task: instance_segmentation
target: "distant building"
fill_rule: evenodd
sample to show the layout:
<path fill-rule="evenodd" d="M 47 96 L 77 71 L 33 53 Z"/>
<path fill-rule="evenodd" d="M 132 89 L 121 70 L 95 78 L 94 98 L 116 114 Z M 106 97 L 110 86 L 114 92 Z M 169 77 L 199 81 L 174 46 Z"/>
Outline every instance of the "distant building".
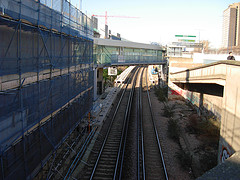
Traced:
<path fill-rule="evenodd" d="M 170 57 L 191 57 L 191 55 L 195 52 L 202 52 L 203 48 L 203 43 L 198 41 L 197 43 L 196 39 L 197 35 L 175 35 L 175 39 L 172 43 L 167 45 L 167 55 Z"/>
<path fill-rule="evenodd" d="M 231 48 L 235 46 L 240 46 L 240 13 L 239 9 L 240 5 L 240 1 L 239 3 L 234 3 L 228 6 L 228 7 L 223 13 L 223 21 L 222 46 L 224 48 Z"/>
<path fill-rule="evenodd" d="M 186 47 L 184 46 L 170 44 L 168 45 L 167 46 L 167 56 L 172 57 L 182 57 L 183 52 Z"/>

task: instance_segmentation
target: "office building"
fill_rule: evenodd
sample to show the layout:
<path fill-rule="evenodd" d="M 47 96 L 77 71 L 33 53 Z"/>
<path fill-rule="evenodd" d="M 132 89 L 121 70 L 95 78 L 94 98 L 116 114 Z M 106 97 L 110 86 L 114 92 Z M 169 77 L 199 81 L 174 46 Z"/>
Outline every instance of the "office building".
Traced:
<path fill-rule="evenodd" d="M 239 8 L 240 6 L 240 2 L 238 3 L 234 3 L 230 5 L 229 6 L 223 13 L 223 26 L 222 47 L 227 48 L 231 48 L 235 46 L 240 46 L 240 18 L 239 20 L 240 14 Z"/>

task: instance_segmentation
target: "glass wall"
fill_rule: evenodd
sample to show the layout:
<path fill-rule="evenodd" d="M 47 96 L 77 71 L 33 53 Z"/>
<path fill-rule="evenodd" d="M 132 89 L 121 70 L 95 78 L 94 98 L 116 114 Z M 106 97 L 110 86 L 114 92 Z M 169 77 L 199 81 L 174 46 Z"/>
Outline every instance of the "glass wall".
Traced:
<path fill-rule="evenodd" d="M 115 63 L 139 63 L 139 64 L 143 63 L 145 64 L 155 62 L 163 61 L 163 55 L 162 50 L 144 49 L 134 48 L 118 47 L 114 47 L 98 45 L 94 44 L 94 63 L 100 64 Z"/>

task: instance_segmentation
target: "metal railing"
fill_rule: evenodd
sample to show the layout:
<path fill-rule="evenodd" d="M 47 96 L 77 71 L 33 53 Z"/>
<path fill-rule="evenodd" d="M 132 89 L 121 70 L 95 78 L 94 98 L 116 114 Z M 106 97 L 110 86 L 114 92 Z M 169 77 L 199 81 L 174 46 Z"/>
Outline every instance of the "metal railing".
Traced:
<path fill-rule="evenodd" d="M 103 53 L 99 54 L 94 54 L 94 63 L 97 64 L 133 64 L 146 64 L 150 63 L 150 64 L 155 62 L 156 63 L 165 62 L 163 58 L 162 57 L 146 55 L 120 55 L 112 54 Z"/>

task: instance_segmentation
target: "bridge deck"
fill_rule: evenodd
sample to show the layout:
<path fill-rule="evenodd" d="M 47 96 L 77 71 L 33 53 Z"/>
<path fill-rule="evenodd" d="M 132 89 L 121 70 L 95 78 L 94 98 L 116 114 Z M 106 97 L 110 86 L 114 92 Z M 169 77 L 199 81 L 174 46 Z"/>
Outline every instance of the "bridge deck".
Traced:
<path fill-rule="evenodd" d="M 240 62 L 236 61 L 219 61 L 214 63 L 213 63 L 193 68 L 182 71 L 171 73 L 170 78 L 171 81 L 175 83 L 211 83 L 218 84 L 223 86 L 225 85 L 226 77 L 231 71 L 227 71 L 230 69 L 234 67 L 235 67 L 239 68 L 239 72 L 240 74 Z"/>

